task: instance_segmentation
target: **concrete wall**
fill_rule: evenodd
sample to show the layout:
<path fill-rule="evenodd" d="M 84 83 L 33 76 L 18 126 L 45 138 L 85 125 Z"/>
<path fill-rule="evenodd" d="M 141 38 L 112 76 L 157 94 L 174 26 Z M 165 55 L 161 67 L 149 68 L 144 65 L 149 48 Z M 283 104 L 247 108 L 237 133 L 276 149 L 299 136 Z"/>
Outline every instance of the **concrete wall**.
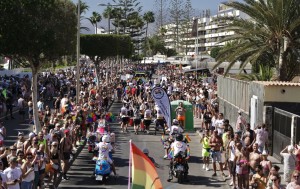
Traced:
<path fill-rule="evenodd" d="M 273 85 L 271 86 L 265 86 L 265 95 L 264 97 L 266 102 L 287 102 L 300 103 L 300 86 L 281 86 Z"/>
<path fill-rule="evenodd" d="M 235 130 L 235 127 L 238 115 L 239 107 L 235 106 L 232 104 L 223 99 L 220 99 L 219 97 L 219 112 L 224 114 L 224 118 L 229 120 L 231 125 Z M 250 117 L 248 112 L 242 112 L 242 115 L 249 123 Z"/>

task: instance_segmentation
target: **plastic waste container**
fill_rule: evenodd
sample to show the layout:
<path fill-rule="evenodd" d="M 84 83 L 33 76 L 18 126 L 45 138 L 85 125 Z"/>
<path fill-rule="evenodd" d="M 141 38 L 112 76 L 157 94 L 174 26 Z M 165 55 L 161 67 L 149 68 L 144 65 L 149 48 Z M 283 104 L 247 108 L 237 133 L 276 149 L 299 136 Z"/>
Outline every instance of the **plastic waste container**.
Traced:
<path fill-rule="evenodd" d="M 175 109 L 177 108 L 180 102 L 183 102 L 183 106 L 186 110 L 185 115 L 185 130 L 188 131 L 194 131 L 194 122 L 193 111 L 193 107 L 191 103 L 187 101 L 180 100 L 176 100 L 171 102 L 171 114 L 172 120 L 177 117 L 176 116 Z"/>

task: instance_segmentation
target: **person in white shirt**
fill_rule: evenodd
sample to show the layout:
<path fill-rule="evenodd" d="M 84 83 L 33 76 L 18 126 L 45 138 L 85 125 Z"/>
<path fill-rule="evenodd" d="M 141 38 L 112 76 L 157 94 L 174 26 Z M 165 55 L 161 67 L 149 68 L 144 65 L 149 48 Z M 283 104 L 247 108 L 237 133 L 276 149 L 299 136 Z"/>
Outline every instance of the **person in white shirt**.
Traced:
<path fill-rule="evenodd" d="M 22 180 L 22 173 L 21 169 L 17 167 L 17 157 L 12 156 L 12 157 L 9 158 L 9 162 L 10 166 L 9 167 L 5 169 L 3 173 L 6 175 L 6 179 L 7 189 L 20 189 L 20 184 Z"/>
<path fill-rule="evenodd" d="M 95 147 L 95 150 L 99 150 L 98 159 L 103 159 L 107 160 L 107 161 L 111 166 L 114 173 L 115 176 L 116 174 L 116 172 L 114 164 L 112 160 L 109 155 L 109 153 L 113 152 L 113 148 L 111 144 L 110 143 L 110 139 L 109 135 L 105 135 L 102 137 L 102 141 L 98 143 Z"/>
<path fill-rule="evenodd" d="M 173 123 L 171 124 L 173 124 L 169 130 L 170 131 L 169 135 L 181 134 L 185 131 L 179 126 L 179 123 L 177 119 L 173 119 Z"/>
<path fill-rule="evenodd" d="M 190 150 L 188 145 L 184 142 L 183 141 L 183 136 L 182 134 L 178 134 L 175 139 L 177 140 L 171 144 L 170 156 L 171 156 L 170 166 L 169 177 L 167 181 L 170 182 L 173 178 L 172 173 L 173 167 L 174 161 L 173 163 L 173 158 L 181 152 L 183 152 L 185 157 L 185 160 L 187 160 L 190 158 Z M 188 168 L 188 164 L 187 161 L 185 161 L 185 168 L 186 172 L 184 174 L 184 178 L 187 179 Z"/>
<path fill-rule="evenodd" d="M 127 132 L 127 128 L 129 120 L 128 111 L 128 109 L 125 103 L 121 109 L 120 114 L 120 116 L 122 121 L 121 124 L 122 132 Z"/>
<path fill-rule="evenodd" d="M 39 101 L 37 103 L 38 110 L 39 112 L 44 111 L 44 104 L 40 98 Z"/>
<path fill-rule="evenodd" d="M 223 113 L 219 113 L 218 116 L 218 117 L 214 122 L 214 127 L 216 127 L 212 129 L 216 129 L 218 131 L 218 135 L 221 136 L 222 136 L 224 132 L 224 128 L 225 128 L 223 124 L 224 122 Z"/>
<path fill-rule="evenodd" d="M 24 98 L 20 95 L 17 103 L 18 104 L 19 112 L 19 113 L 22 117 L 22 121 L 26 120 L 25 119 L 25 102 Z"/>
<path fill-rule="evenodd" d="M 0 174 L 2 182 L 2 185 L 0 185 L 1 186 L 5 188 L 7 188 L 6 184 L 7 180 L 6 182 L 6 176 L 3 172 L 2 169 L 3 171 L 3 165 L 4 165 L 1 159 L 0 162 Z"/>
<path fill-rule="evenodd" d="M 149 133 L 150 126 L 152 119 L 152 112 L 147 104 L 146 109 L 144 115 L 144 120 L 145 130 L 148 135 Z"/>

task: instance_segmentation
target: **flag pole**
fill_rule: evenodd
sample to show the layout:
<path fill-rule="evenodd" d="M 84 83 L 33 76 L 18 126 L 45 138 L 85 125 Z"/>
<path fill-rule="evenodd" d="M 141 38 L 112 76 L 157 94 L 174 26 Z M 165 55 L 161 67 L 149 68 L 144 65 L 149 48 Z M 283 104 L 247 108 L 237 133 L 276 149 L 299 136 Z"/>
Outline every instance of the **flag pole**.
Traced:
<path fill-rule="evenodd" d="M 132 162 L 132 141 L 130 138 L 129 142 L 130 146 L 129 159 L 129 163 L 128 178 L 128 189 L 131 189 L 131 176 Z"/>

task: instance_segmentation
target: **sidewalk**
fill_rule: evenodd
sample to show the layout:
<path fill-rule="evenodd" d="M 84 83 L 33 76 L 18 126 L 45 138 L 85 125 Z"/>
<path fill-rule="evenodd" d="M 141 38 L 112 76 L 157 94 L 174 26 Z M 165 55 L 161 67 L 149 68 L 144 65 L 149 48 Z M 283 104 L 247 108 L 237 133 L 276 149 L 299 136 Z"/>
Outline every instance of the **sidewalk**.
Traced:
<path fill-rule="evenodd" d="M 281 183 L 285 188 L 287 184 L 284 180 L 283 177 L 283 164 L 278 160 L 272 156 L 268 156 L 268 158 L 272 163 L 272 165 L 276 165 L 280 167 L 280 171 L 279 172 L 282 179 L 281 178 Z M 201 126 L 202 122 L 202 120 L 198 118 L 194 118 L 194 127 L 195 131 L 200 133 Z M 227 184 L 229 185 L 231 181 L 231 179 L 226 179 Z M 226 175 L 229 175 L 228 170 L 226 170 L 224 171 Z M 211 163 L 210 165 L 210 169 L 212 169 Z M 202 149 L 202 144 L 201 146 L 201 151 Z M 210 171 L 211 173 L 213 172 L 211 171 Z M 199 139 L 200 141 L 200 136 Z M 218 170 L 218 165 L 217 168 Z"/>

